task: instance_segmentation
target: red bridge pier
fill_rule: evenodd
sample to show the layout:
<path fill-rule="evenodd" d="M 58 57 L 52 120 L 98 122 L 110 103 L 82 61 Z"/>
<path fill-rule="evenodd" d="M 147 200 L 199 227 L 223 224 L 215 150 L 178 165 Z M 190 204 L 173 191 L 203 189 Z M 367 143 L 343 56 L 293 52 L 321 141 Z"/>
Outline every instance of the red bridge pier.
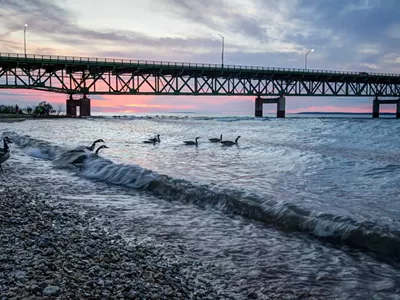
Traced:
<path fill-rule="evenodd" d="M 261 98 L 259 95 L 255 100 L 255 117 L 263 117 L 263 104 L 277 104 L 277 118 L 285 118 L 285 116 L 286 98 L 283 96 L 276 98 Z"/>
<path fill-rule="evenodd" d="M 73 99 L 72 95 L 70 95 L 68 99 L 66 101 L 66 110 L 67 116 L 74 117 L 78 116 L 77 115 L 77 108 L 79 105 L 80 111 L 79 116 L 81 117 L 86 116 L 90 116 L 91 114 L 91 108 L 90 99 L 85 95 L 81 98 L 77 100 Z"/>
<path fill-rule="evenodd" d="M 373 110 L 372 117 L 375 118 L 379 118 L 380 112 L 380 105 L 383 104 L 396 104 L 396 118 L 400 118 L 400 98 L 398 99 L 389 99 L 391 100 L 385 99 L 378 99 L 378 97 L 374 97 L 376 98 L 373 101 Z"/>

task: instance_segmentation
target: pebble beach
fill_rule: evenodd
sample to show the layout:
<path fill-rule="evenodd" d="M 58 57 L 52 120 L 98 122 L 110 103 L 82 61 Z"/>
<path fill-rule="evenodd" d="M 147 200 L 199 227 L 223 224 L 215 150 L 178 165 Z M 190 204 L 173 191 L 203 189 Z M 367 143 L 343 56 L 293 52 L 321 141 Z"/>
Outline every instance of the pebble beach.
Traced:
<path fill-rule="evenodd" d="M 126 242 L 116 231 L 104 229 L 100 213 L 78 211 L 77 207 L 61 203 L 55 204 L 51 198 L 41 195 L 33 188 L 23 188 L 14 183 L 8 182 L 7 186 L 1 187 L 0 213 L 1 234 L 0 271 L 0 293 L 3 299 L 49 299 L 55 297 L 61 299 L 218 299 L 217 294 L 209 287 L 182 273 L 179 262 L 170 261 L 157 250 Z"/>

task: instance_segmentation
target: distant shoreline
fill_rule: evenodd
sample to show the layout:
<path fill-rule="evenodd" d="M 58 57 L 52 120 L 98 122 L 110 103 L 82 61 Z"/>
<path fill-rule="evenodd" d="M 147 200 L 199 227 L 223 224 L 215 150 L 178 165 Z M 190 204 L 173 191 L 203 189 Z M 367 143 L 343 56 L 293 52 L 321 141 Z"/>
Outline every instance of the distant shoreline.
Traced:
<path fill-rule="evenodd" d="M 296 114 L 320 114 L 337 115 L 372 115 L 372 111 L 371 113 L 366 113 L 348 112 L 300 112 L 298 113 L 293 113 Z M 395 115 L 395 113 L 380 113 L 380 115 Z"/>

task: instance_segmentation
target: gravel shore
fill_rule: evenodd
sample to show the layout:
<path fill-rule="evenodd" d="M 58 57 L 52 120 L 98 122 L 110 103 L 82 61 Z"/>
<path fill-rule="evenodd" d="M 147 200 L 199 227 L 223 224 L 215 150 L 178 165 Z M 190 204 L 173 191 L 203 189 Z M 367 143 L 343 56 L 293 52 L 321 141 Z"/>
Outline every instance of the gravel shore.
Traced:
<path fill-rule="evenodd" d="M 13 183 L 3 181 L 0 187 L 0 238 L 1 242 L 0 255 L 0 291 L 1 299 L 166 299 L 227 299 L 223 296 L 219 296 L 207 283 L 200 283 L 194 278 L 182 273 L 179 263 L 167 260 L 157 249 L 130 244 L 119 235 L 108 230 L 96 216 L 94 212 L 79 212 L 76 207 L 52 201 L 31 188 L 23 188 Z"/>

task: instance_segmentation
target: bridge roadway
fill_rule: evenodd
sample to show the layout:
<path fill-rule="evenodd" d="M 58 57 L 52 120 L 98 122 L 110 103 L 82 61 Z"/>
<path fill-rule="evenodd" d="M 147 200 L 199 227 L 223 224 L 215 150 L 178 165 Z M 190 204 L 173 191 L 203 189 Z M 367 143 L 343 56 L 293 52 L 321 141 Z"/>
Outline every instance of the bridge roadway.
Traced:
<path fill-rule="evenodd" d="M 67 114 L 76 115 L 76 106 L 81 106 L 81 115 L 90 115 L 90 100 L 87 95 L 152 95 L 221 96 L 255 96 L 255 116 L 262 116 L 262 103 L 278 103 L 277 117 L 285 117 L 285 96 L 315 96 L 374 97 L 374 114 L 376 118 L 376 107 L 379 115 L 379 104 L 397 103 L 397 113 L 400 118 L 400 74 L 355 72 L 286 68 L 258 67 L 212 64 L 171 62 L 59 56 L 32 55 L 0 53 L 0 89 L 30 89 L 69 94 L 67 101 Z M 82 95 L 81 99 L 75 101 L 71 95 Z M 378 99 L 383 97 L 390 97 L 394 99 Z"/>

